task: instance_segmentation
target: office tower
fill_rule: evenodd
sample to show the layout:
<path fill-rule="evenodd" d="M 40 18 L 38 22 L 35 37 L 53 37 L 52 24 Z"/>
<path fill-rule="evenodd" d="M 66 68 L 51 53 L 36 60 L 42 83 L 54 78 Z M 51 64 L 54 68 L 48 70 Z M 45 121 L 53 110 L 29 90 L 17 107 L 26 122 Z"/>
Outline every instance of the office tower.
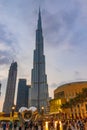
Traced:
<path fill-rule="evenodd" d="M 7 85 L 5 97 L 3 108 L 3 112 L 8 113 L 10 113 L 12 109 L 12 107 L 14 104 L 14 100 L 16 85 L 17 71 L 17 62 L 13 62 L 10 67 L 9 72 Z"/>
<path fill-rule="evenodd" d="M 41 107 L 45 107 L 44 108 L 47 106 L 48 94 L 48 88 L 47 79 L 47 75 L 45 73 L 45 60 L 43 42 L 42 26 L 41 17 L 41 13 L 39 8 L 39 10 L 38 21 L 36 33 L 36 47 L 34 51 L 33 67 L 32 71 L 31 82 L 31 99 L 30 106 L 34 106 L 38 108 L 38 111 L 42 110 L 41 109 Z"/>
<path fill-rule="evenodd" d="M 16 104 L 16 108 L 17 112 L 21 107 L 28 107 L 28 101 L 29 91 L 29 87 L 31 86 L 26 85 L 26 79 L 19 79 L 18 87 L 17 98 Z"/>

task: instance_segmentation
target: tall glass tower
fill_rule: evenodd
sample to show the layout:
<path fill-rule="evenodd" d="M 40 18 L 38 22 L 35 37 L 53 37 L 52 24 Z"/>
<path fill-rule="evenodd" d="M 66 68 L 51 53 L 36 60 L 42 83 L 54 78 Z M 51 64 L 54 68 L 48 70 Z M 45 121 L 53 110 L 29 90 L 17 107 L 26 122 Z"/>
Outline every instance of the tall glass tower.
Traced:
<path fill-rule="evenodd" d="M 29 91 L 29 87 L 31 87 L 26 84 L 26 79 L 19 79 L 18 88 L 17 99 L 16 108 L 17 112 L 21 107 L 28 107 L 28 101 Z"/>
<path fill-rule="evenodd" d="M 44 107 L 44 109 L 47 105 L 48 97 L 48 88 L 47 79 L 47 75 L 45 73 L 45 60 L 43 42 L 42 26 L 41 17 L 41 13 L 39 8 L 39 10 L 38 21 L 36 33 L 36 49 L 34 51 L 33 67 L 32 71 L 31 84 L 31 106 L 33 106 L 37 107 L 40 112 L 41 108 L 42 107 Z"/>
<path fill-rule="evenodd" d="M 10 113 L 12 110 L 12 106 L 14 105 L 14 101 L 15 91 L 16 85 L 17 71 L 17 62 L 13 62 L 10 67 L 9 72 L 7 86 L 6 91 L 5 98 L 3 106 L 3 112 L 8 113 Z"/>

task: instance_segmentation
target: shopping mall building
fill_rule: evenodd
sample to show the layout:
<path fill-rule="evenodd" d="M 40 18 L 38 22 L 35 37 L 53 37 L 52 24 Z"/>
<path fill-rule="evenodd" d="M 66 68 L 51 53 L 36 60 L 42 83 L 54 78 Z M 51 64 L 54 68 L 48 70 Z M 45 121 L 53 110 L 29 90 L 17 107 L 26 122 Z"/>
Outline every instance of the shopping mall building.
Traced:
<path fill-rule="evenodd" d="M 66 116 L 66 118 L 71 118 L 73 114 L 74 119 L 75 118 L 80 117 L 87 117 L 87 102 L 82 103 L 78 104 L 75 106 L 73 106 L 72 111 L 70 108 L 62 109 L 61 110 L 61 105 L 65 103 L 65 102 L 70 100 L 71 99 L 76 97 L 76 94 L 80 94 L 78 93 L 82 92 L 83 87 L 84 88 L 87 88 L 87 81 L 81 81 L 79 82 L 75 82 L 67 83 L 57 87 L 54 91 L 54 99 L 50 100 L 50 114 L 59 114 L 61 116 Z"/>

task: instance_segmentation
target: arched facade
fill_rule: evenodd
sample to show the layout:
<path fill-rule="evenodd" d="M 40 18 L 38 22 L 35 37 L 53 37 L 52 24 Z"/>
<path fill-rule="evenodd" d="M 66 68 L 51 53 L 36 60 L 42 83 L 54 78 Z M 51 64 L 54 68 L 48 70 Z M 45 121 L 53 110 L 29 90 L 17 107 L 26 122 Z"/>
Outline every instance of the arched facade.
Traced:
<path fill-rule="evenodd" d="M 81 81 L 79 82 L 75 82 L 67 83 L 57 87 L 54 91 L 54 99 L 52 100 L 50 104 L 50 108 L 52 108 L 51 104 L 52 104 L 53 101 L 54 103 L 56 99 L 56 101 L 60 99 L 62 101 L 64 99 L 66 100 L 64 101 L 69 101 L 71 99 L 75 98 L 78 93 L 79 95 L 80 91 L 81 93 L 83 88 L 87 88 L 87 81 Z M 86 101 L 84 102 L 79 103 L 72 107 L 72 110 L 71 108 L 67 108 L 62 110 L 63 114 L 65 114 L 65 117 L 68 118 L 72 118 L 72 117 L 74 118 L 87 117 L 87 103 Z"/>

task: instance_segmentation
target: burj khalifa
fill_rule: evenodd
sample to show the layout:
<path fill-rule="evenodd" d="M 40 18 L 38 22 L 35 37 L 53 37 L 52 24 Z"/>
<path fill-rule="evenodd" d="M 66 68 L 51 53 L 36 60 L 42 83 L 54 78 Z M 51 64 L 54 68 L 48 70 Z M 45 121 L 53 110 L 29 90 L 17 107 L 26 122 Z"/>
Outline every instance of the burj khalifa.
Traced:
<path fill-rule="evenodd" d="M 45 72 L 45 62 L 44 47 L 44 42 L 42 30 L 42 26 L 41 15 L 40 9 L 39 8 L 38 21 L 36 32 L 36 46 L 34 52 L 33 61 L 33 65 L 31 80 L 31 103 L 30 101 L 31 106 L 33 106 L 37 107 L 39 111 L 40 111 L 43 106 L 45 108 L 47 105 L 48 98 L 49 96 L 48 91 L 47 76 Z"/>

